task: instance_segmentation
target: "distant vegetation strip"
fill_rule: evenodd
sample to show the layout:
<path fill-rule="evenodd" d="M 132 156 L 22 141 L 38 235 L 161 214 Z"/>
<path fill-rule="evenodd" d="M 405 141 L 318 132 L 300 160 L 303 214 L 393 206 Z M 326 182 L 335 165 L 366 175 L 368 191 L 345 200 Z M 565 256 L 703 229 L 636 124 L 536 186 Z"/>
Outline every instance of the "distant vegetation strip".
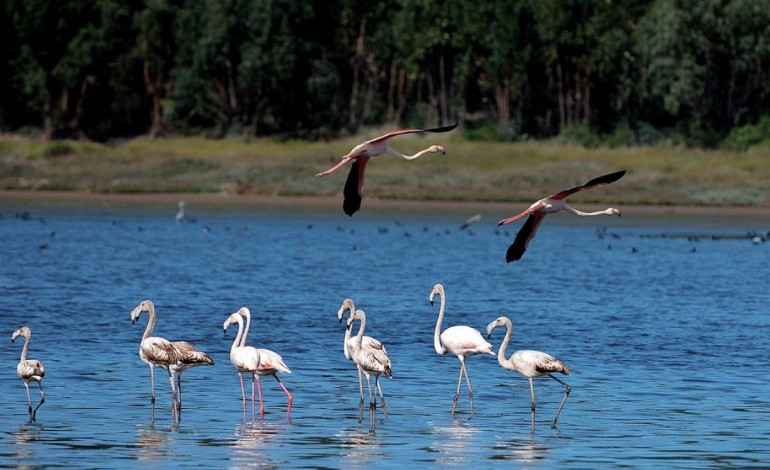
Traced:
<path fill-rule="evenodd" d="M 741 152 L 694 149 L 682 147 L 656 147 L 588 148 L 556 142 L 521 142 L 513 143 L 469 141 L 460 134 L 437 136 L 404 136 L 393 142 L 402 152 L 411 153 L 424 147 L 428 140 L 445 146 L 448 155 L 430 155 L 409 163 L 385 155 L 374 158 L 367 171 L 366 192 L 368 198 L 463 201 L 533 201 L 560 189 L 618 169 L 628 169 L 628 174 L 620 183 L 575 197 L 579 201 L 636 204 L 770 206 L 770 149 L 760 146 Z M 340 193 L 347 170 L 319 180 L 312 176 L 336 161 L 365 136 L 322 142 L 192 138 L 188 137 L 157 139 L 136 138 L 108 145 L 82 141 L 43 141 L 3 135 L 0 139 L 0 189 L 79 191 L 101 193 L 197 193 L 293 196 L 332 196 Z M 379 135 L 381 129 L 373 129 L 368 136 Z"/>

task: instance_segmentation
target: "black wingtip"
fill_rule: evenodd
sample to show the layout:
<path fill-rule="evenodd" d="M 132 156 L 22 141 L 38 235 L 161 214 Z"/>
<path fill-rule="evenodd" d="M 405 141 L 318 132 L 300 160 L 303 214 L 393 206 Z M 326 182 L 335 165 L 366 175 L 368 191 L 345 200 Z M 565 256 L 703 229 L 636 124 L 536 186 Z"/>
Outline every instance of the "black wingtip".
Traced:
<path fill-rule="evenodd" d="M 604 175 L 593 179 L 584 185 L 587 186 L 609 184 L 614 182 L 622 178 L 625 174 L 626 170 L 619 171 Z"/>
<path fill-rule="evenodd" d="M 425 129 L 421 132 L 435 132 L 433 133 L 442 132 L 448 132 L 453 130 L 458 126 L 459 122 L 455 122 L 454 124 L 447 126 L 439 127 L 437 128 Z"/>

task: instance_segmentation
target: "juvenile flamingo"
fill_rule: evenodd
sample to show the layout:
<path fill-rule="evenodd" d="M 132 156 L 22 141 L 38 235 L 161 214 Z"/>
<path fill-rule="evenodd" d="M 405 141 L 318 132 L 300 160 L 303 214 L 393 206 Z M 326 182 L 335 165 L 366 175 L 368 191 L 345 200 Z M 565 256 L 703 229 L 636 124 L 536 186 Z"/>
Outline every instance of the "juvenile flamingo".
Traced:
<path fill-rule="evenodd" d="M 441 332 L 441 328 L 445 309 L 445 292 L 442 284 L 436 284 L 430 293 L 429 300 L 432 306 L 436 295 L 441 297 L 440 308 L 434 334 L 434 347 L 439 356 L 449 352 L 458 357 L 461 365 L 456 392 L 453 399 L 452 415 L 454 414 L 459 397 L 463 374 L 465 377 L 469 392 L 471 416 L 473 414 L 473 393 L 465 362 L 465 357 L 480 354 L 489 354 L 494 355 L 491 344 L 484 339 L 479 330 L 466 326 L 452 326 Z"/>
<path fill-rule="evenodd" d="M 36 412 L 45 401 L 45 395 L 42 388 L 42 380 L 45 375 L 45 368 L 41 361 L 31 359 L 27 359 L 27 355 L 31 338 L 31 331 L 28 327 L 23 326 L 12 334 L 12 344 L 18 336 L 23 336 L 25 339 L 25 343 L 22 349 L 20 360 L 17 366 L 17 373 L 19 377 L 23 382 L 25 386 L 28 400 L 30 422 L 36 421 Z M 41 399 L 38 405 L 33 409 L 31 403 L 29 388 L 29 381 L 36 381 L 40 387 Z"/>
<path fill-rule="evenodd" d="M 556 427 L 559 416 L 571 391 L 571 386 L 550 374 L 557 372 L 567 375 L 571 375 L 567 365 L 549 354 L 533 350 L 520 350 L 512 354 L 510 358 L 505 359 L 505 351 L 511 338 L 513 327 L 510 318 L 500 316 L 487 326 L 487 335 L 490 336 L 492 331 L 499 326 L 505 326 L 507 330 L 498 352 L 498 361 L 501 366 L 507 369 L 518 372 L 528 378 L 531 395 L 531 431 L 535 433 L 535 416 L 536 404 L 534 391 L 533 378 L 540 376 L 547 376 L 553 379 L 565 387 L 565 393 L 557 412 L 552 423 L 552 428 Z"/>
<path fill-rule="evenodd" d="M 350 336 L 351 328 L 356 319 L 360 321 L 360 325 L 357 336 L 350 341 L 345 341 L 352 359 L 359 369 L 366 375 L 370 401 L 370 411 L 376 410 L 376 392 L 373 397 L 370 381 L 370 376 L 375 376 L 375 389 L 380 393 L 383 410 L 387 417 L 387 412 L 384 397 L 379 382 L 379 376 L 382 375 L 392 378 L 392 373 L 391 362 L 384 349 L 375 347 L 368 343 L 363 343 L 363 333 L 365 329 L 366 321 L 366 316 L 364 311 L 359 309 L 354 311 L 349 317 L 347 321 L 346 338 Z"/>
<path fill-rule="evenodd" d="M 593 212 L 583 212 L 573 208 L 567 204 L 566 198 L 577 192 L 613 183 L 623 177 L 627 171 L 623 170 L 595 178 L 582 185 L 570 188 L 540 200 L 531 205 L 528 209 L 514 216 L 500 220 L 498 226 L 511 223 L 525 216 L 529 216 L 518 233 L 514 241 L 509 247 L 506 254 L 506 261 L 509 263 L 520 259 L 524 253 L 530 241 L 534 236 L 545 215 L 555 213 L 563 210 L 579 216 L 614 215 L 621 216 L 620 210 L 611 207 L 604 210 Z"/>
<path fill-rule="evenodd" d="M 149 320 L 141 341 L 139 353 L 140 359 L 150 367 L 151 375 L 151 403 L 155 404 L 154 379 L 154 367 L 160 367 L 168 371 L 172 394 L 172 402 L 177 410 L 181 409 L 181 376 L 184 371 L 200 365 L 214 365 L 214 360 L 207 354 L 199 350 L 190 343 L 183 341 L 171 342 L 164 338 L 151 336 L 156 320 L 156 314 L 153 302 L 149 300 L 145 300 L 132 310 L 131 315 L 132 324 L 136 323 L 143 312 L 148 312 Z M 178 394 L 175 385 L 175 378 L 178 385 Z"/>
<path fill-rule="evenodd" d="M 351 337 L 351 329 L 346 327 L 346 332 L 343 341 L 343 350 L 345 358 L 354 361 L 350 351 L 357 346 L 357 337 Z M 376 339 L 369 336 L 362 336 L 361 342 L 365 348 L 379 349 L 387 356 L 387 351 L 382 343 Z M 355 312 L 356 308 L 352 299 L 348 298 L 343 301 L 337 314 L 339 322 L 342 323 L 344 312 L 349 310 L 351 315 Z M 362 384 L 362 371 L 360 366 L 354 362 L 357 368 L 358 372 L 360 399 L 359 406 L 361 409 L 363 406 L 364 398 Z M 382 397 L 382 391 L 378 381 L 376 381 L 379 393 Z M 359 327 L 359 332 L 363 335 L 362 331 L 363 323 Z"/>
<path fill-rule="evenodd" d="M 352 160 L 353 162 L 343 191 L 344 197 L 343 210 L 350 217 L 361 208 L 362 190 L 364 182 L 364 173 L 368 162 L 370 158 L 384 153 L 388 153 L 404 160 L 414 160 L 427 153 L 438 153 L 445 154 L 445 149 L 439 145 L 433 145 L 410 156 L 404 154 L 390 147 L 388 140 L 395 136 L 413 133 L 437 133 L 451 131 L 457 127 L 457 123 L 449 126 L 427 129 L 406 129 L 392 131 L 373 139 L 364 142 L 356 146 L 346 155 L 342 157 L 340 162 L 328 169 L 315 175 L 315 178 L 323 177 L 337 170 Z"/>
<path fill-rule="evenodd" d="M 246 372 L 252 374 L 252 418 L 254 417 L 255 399 L 254 389 L 255 381 L 258 390 L 260 405 L 260 417 L 264 416 L 264 408 L 261 389 L 260 376 L 267 375 L 272 375 L 283 389 L 288 399 L 287 418 L 290 422 L 290 414 L 293 398 L 290 392 L 277 375 L 277 372 L 287 373 L 291 372 L 280 355 L 268 349 L 251 347 L 244 344 L 249 330 L 243 328 L 243 317 L 247 317 L 247 323 L 250 324 L 250 310 L 243 306 L 239 311 L 230 315 L 223 324 L 223 329 L 225 333 L 231 324 L 238 323 L 238 332 L 230 350 L 230 356 L 231 362 L 238 372 L 241 384 L 244 419 L 245 415 L 246 400 L 242 374 Z"/>

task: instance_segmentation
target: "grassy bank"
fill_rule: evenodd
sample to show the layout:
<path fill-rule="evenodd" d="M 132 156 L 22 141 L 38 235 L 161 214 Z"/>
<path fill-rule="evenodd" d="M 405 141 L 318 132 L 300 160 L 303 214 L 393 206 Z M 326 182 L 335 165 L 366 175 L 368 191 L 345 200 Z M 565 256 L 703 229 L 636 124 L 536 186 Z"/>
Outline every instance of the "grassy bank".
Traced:
<path fill-rule="evenodd" d="M 466 141 L 458 134 L 424 136 L 408 135 L 394 138 L 390 143 L 402 152 L 411 154 L 433 143 L 444 145 L 448 155 L 429 155 L 408 163 L 386 155 L 373 159 L 367 170 L 365 197 L 401 199 L 479 201 L 531 201 L 602 174 L 622 169 L 630 170 L 624 179 L 599 191 L 581 193 L 578 198 L 585 202 L 611 201 L 615 204 L 718 205 L 770 206 L 770 148 L 757 148 L 741 153 L 672 147 L 638 148 L 602 148 L 592 149 L 546 142 L 495 143 Z M 10 136 L 0 137 L 0 189 L 53 190 L 117 193 L 183 192 L 299 196 L 330 196 L 341 192 L 348 168 L 316 181 L 313 175 L 335 163 L 355 145 L 387 130 L 375 129 L 365 135 L 329 142 L 314 142 L 228 139 L 176 138 L 153 140 L 138 138 L 108 145 L 75 141 L 45 142 Z"/>

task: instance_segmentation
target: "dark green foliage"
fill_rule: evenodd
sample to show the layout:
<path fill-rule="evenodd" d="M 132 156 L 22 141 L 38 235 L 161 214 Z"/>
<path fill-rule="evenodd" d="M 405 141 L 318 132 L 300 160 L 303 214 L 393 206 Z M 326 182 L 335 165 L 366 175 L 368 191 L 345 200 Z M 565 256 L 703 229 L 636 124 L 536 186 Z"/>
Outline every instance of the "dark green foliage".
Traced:
<path fill-rule="evenodd" d="M 557 136 L 586 145 L 631 145 L 663 142 L 742 149 L 758 141 L 756 124 L 770 114 L 770 11 L 765 0 L 505 0 L 473 3 L 462 0 L 338 0 L 303 2 L 288 0 L 4 0 L 0 14 L 0 132 L 40 129 L 44 136 L 103 140 L 140 135 L 160 136 L 167 132 L 322 139 L 358 131 L 363 126 L 390 123 L 403 126 L 439 125 L 461 120 L 472 139 L 516 140 Z"/>

